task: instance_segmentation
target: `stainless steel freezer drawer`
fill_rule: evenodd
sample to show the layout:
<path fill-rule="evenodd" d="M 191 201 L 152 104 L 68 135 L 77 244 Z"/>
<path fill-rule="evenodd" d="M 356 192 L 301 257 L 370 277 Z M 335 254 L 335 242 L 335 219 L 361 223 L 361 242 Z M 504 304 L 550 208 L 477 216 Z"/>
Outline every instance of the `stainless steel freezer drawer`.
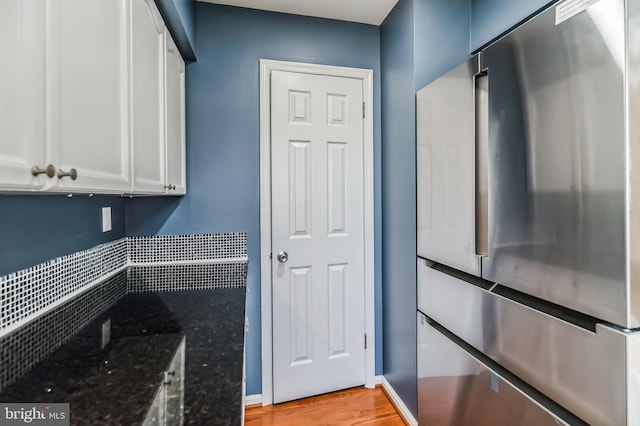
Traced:
<path fill-rule="evenodd" d="M 427 261 L 418 258 L 418 303 L 419 309 L 462 339 L 571 412 L 591 424 L 602 425 L 626 425 L 626 355 L 628 335 L 600 324 L 594 325 L 594 332 L 556 318 L 474 285 L 453 277 L 427 266 Z"/>
<path fill-rule="evenodd" d="M 561 420 L 555 417 L 487 367 L 466 352 L 430 325 L 423 314 L 418 311 L 418 419 L 420 425 L 490 426 L 539 426 L 564 424 Z"/>

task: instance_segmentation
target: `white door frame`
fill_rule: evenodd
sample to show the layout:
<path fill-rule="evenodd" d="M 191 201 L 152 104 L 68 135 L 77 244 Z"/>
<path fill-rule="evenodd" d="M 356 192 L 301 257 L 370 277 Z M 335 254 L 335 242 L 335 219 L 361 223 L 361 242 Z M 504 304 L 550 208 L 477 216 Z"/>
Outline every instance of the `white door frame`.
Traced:
<path fill-rule="evenodd" d="M 270 108 L 271 102 L 270 77 L 271 71 L 282 71 L 352 78 L 362 80 L 365 118 L 363 122 L 364 154 L 364 211 L 363 224 L 364 228 L 365 330 L 367 337 L 367 347 L 365 351 L 365 386 L 372 389 L 375 385 L 375 356 L 374 267 L 374 211 L 373 196 L 374 192 L 373 159 L 373 70 L 268 60 L 260 59 L 260 183 L 261 287 L 262 405 L 269 405 L 273 403 L 273 367 L 272 302 L 271 252 L 271 145 Z"/>

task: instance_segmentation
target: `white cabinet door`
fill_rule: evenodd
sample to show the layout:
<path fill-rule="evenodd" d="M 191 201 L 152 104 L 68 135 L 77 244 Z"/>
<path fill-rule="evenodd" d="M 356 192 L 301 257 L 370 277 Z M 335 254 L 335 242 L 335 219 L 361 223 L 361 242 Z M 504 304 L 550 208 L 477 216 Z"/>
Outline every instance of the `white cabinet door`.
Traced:
<path fill-rule="evenodd" d="M 47 84 L 46 93 L 51 139 L 49 155 L 59 173 L 77 171 L 77 180 L 67 176 L 54 179 L 55 185 L 51 190 L 66 191 L 117 193 L 126 192 L 130 187 L 129 164 L 127 66 L 128 62 L 128 50 L 126 40 L 127 13 L 125 0 L 51 0 L 48 4 L 51 9 L 51 27 L 47 39 Z"/>
<path fill-rule="evenodd" d="M 131 0 L 131 64 L 132 116 L 133 178 L 133 192 L 150 194 L 155 193 L 161 194 L 165 192 L 164 113 L 164 24 L 153 0 Z"/>
<path fill-rule="evenodd" d="M 0 5 L 0 38 L 3 42 L 4 60 L 0 70 L 0 185 L 3 189 L 30 190 L 41 188 L 51 179 L 44 174 L 34 177 L 31 172 L 32 166 L 43 168 L 47 165 L 45 155 L 45 120 L 44 97 L 45 55 L 45 22 L 46 2 L 41 0 L 1 0 Z"/>
<path fill-rule="evenodd" d="M 165 100 L 166 152 L 167 194 L 172 195 L 182 195 L 186 194 L 185 159 L 185 99 L 184 95 L 185 85 L 185 64 L 173 40 L 165 28 L 166 51 L 165 56 L 165 85 L 166 95 Z"/>

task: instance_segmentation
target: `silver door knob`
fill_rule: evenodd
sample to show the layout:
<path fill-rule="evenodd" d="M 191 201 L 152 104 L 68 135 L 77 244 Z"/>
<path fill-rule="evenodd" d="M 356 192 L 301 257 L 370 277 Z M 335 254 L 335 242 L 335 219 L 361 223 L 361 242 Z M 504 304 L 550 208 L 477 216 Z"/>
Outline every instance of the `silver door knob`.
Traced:
<path fill-rule="evenodd" d="M 277 254 L 277 260 L 282 263 L 286 263 L 288 259 L 288 255 L 286 252 L 282 251 Z"/>

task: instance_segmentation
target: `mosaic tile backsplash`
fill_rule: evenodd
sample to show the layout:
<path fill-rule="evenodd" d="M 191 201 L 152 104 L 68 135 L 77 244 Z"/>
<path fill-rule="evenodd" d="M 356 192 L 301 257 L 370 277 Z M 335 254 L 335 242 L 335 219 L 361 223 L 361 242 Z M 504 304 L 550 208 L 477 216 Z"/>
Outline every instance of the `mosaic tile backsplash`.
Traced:
<path fill-rule="evenodd" d="M 133 266 L 128 269 L 128 293 L 134 293 L 172 291 L 198 290 L 220 288 L 236 288 L 245 287 L 247 270 L 246 263 L 219 263 L 215 264 L 200 264 L 165 266 Z"/>
<path fill-rule="evenodd" d="M 193 290 L 242 287 L 246 286 L 246 233 L 186 236 L 129 237 L 98 246 L 0 277 L 0 389 L 11 383 L 49 354 L 62 345 L 78 331 L 128 293 Z M 170 262 L 198 262 L 194 264 L 182 263 L 171 266 Z M 60 304 L 61 299 L 73 294 L 76 295 Z M 158 262 L 169 263 L 161 265 L 144 265 Z"/>
<path fill-rule="evenodd" d="M 66 256 L 62 257 L 13 273 L 0 277 L 0 330 L 28 317 L 46 308 L 61 299 L 85 287 L 107 275 L 127 265 L 127 240 L 123 238 Z"/>
<path fill-rule="evenodd" d="M 127 237 L 129 259 L 132 264 L 144 263 L 169 262 L 242 258 L 247 258 L 246 233 L 227 233 L 222 234 L 187 235 L 177 236 Z"/>

